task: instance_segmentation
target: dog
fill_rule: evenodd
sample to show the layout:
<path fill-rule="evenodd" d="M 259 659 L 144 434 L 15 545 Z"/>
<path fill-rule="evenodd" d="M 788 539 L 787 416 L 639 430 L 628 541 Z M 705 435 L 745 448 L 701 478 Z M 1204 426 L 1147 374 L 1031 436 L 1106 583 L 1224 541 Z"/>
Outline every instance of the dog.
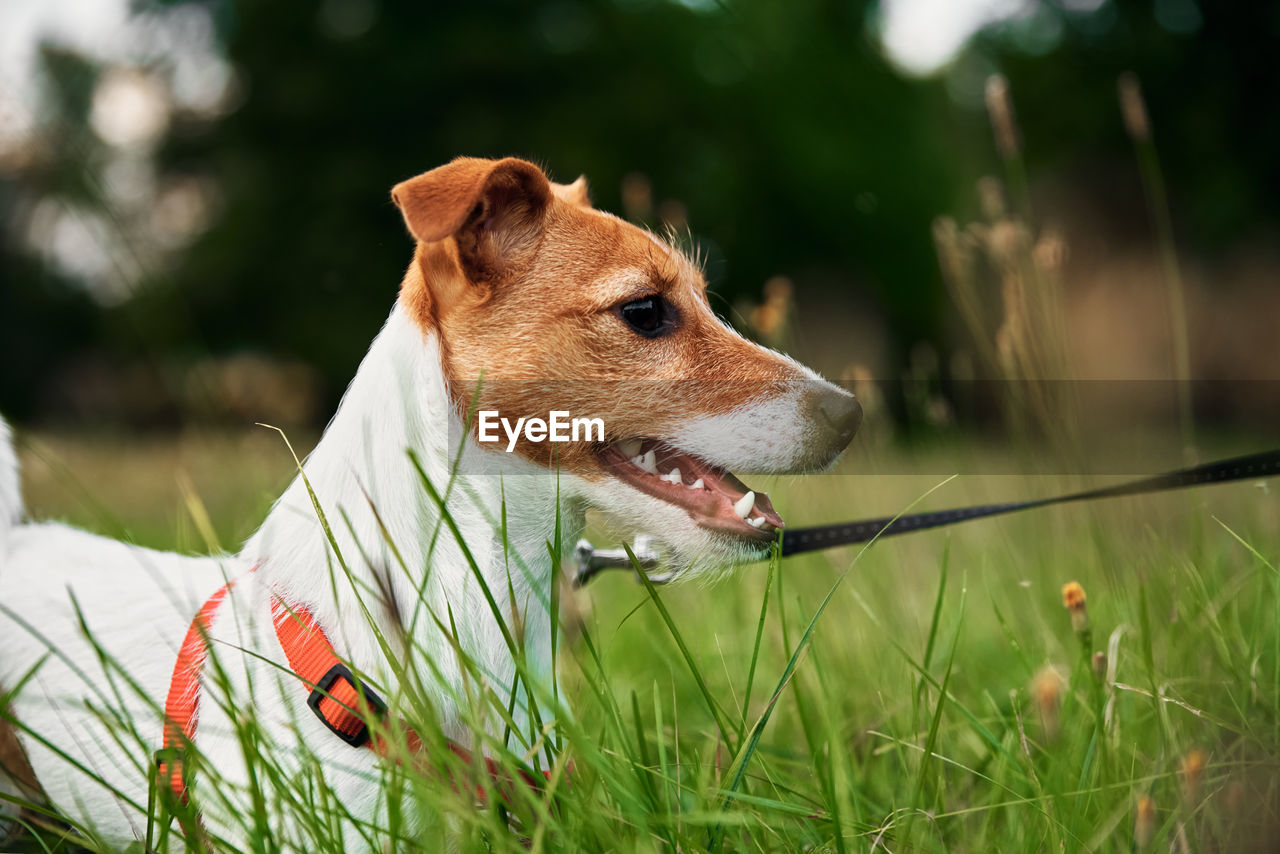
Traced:
<path fill-rule="evenodd" d="M 0 697 L 8 697 L 8 727 L 0 718 L 0 759 L 8 758 L 0 811 L 39 798 L 108 846 L 123 847 L 144 838 L 152 753 L 187 736 L 218 791 L 200 793 L 200 827 L 226 841 L 248 839 L 253 786 L 236 727 L 249 707 L 282 768 L 317 762 L 328 787 L 345 808 L 343 846 L 363 845 L 355 824 L 377 821 L 388 807 L 376 784 L 380 753 L 350 747 L 368 730 L 345 731 L 311 705 L 344 691 L 363 713 L 377 712 L 372 685 L 394 700 L 398 658 L 413 648 L 434 674 L 423 682 L 443 729 L 464 744 L 473 742 L 457 706 L 466 689 L 459 648 L 502 694 L 516 676 L 510 645 L 494 615 L 518 613 L 527 671 L 545 687 L 554 677 L 549 607 L 557 520 L 563 542 L 572 543 L 593 508 L 620 538 L 648 533 L 678 576 L 699 577 L 766 554 L 784 523 L 766 496 L 754 493 L 730 471 L 781 473 L 819 470 L 832 464 L 854 435 L 862 414 L 855 397 L 791 359 L 741 337 L 712 312 L 700 268 L 667 240 L 591 206 L 584 177 L 563 186 L 525 160 L 461 158 L 396 185 L 391 196 L 417 246 L 389 318 L 369 349 L 332 420 L 295 478 L 238 555 L 195 557 L 153 551 L 58 524 L 21 521 L 17 462 L 6 434 L 0 437 Z M 541 442 L 533 425 L 553 411 L 600 422 L 606 435 L 579 442 Z M 330 647 L 326 674 L 306 675 L 285 633 L 300 625 L 297 634 Z M 495 413 L 525 427 L 510 444 L 479 442 L 476 412 Z M 278 827 L 286 848 L 308 844 Z M 406 619 L 418 603 L 436 619 Z M 444 507 L 453 527 L 441 533 Z"/>

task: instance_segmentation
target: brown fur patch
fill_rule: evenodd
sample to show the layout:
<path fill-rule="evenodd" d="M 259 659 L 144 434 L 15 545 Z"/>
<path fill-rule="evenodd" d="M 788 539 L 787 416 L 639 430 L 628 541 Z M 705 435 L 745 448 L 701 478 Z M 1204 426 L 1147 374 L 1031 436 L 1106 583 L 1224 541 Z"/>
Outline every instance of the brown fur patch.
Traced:
<path fill-rule="evenodd" d="M 483 375 L 478 408 L 497 410 L 505 417 L 547 417 L 549 410 L 566 410 L 574 417 L 603 418 L 611 441 L 629 436 L 666 436 L 688 418 L 725 413 L 801 376 L 794 364 L 732 332 L 710 309 L 701 272 L 683 254 L 645 230 L 580 204 L 573 194 L 556 189 L 548 197 L 522 166 L 520 182 L 504 182 L 499 193 L 485 196 L 482 162 L 492 170 L 514 168 L 506 161 L 479 161 L 461 172 L 441 176 L 439 169 L 397 187 L 395 196 L 420 244 L 401 290 L 405 307 L 424 329 L 439 333 L 444 370 L 458 411 L 465 412 Z M 592 448 L 584 443 L 529 443 L 520 441 L 517 452 L 544 465 L 558 454 L 560 466 L 590 478 L 603 474 Z M 672 328 L 666 335 L 648 339 L 631 329 L 618 314 L 622 303 L 660 294 L 671 312 Z M 476 208 L 476 198 L 487 198 L 484 217 L 463 215 L 462 207 Z M 401 192 L 416 180 L 434 188 L 429 192 Z M 446 178 L 466 185 L 446 192 L 437 185 Z M 428 211 L 427 205 L 454 205 L 453 211 Z M 515 228 L 518 240 L 502 232 Z"/>
<path fill-rule="evenodd" d="M 0 774 L 15 782 L 35 795 L 41 791 L 39 784 L 18 739 L 16 729 L 8 720 L 0 719 Z"/>

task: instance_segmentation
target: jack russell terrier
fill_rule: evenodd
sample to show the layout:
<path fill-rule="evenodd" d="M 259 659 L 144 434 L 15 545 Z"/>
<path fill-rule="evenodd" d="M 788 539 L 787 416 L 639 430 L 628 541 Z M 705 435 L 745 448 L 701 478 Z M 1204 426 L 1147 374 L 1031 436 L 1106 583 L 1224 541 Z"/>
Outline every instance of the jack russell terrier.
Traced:
<path fill-rule="evenodd" d="M 57 524 L 22 521 L 16 457 L 0 420 L 0 703 L 0 825 L 24 803 L 44 803 L 109 847 L 123 847 L 143 838 L 156 774 L 186 803 L 185 747 L 200 757 L 196 783 L 200 831 L 233 843 L 250 838 L 255 803 L 275 803 L 248 767 L 240 735 L 248 708 L 281 768 L 318 768 L 343 810 L 344 843 L 356 847 L 389 806 L 375 781 L 386 750 L 385 738 L 369 736 L 368 717 L 395 713 L 397 682 L 412 651 L 431 673 L 423 689 L 447 734 L 477 744 L 458 707 L 468 688 L 464 654 L 501 695 L 517 677 L 510 636 L 494 614 L 519 614 L 525 679 L 554 680 L 549 606 L 553 569 L 548 542 L 574 542 L 587 509 L 596 509 L 621 537 L 648 533 L 676 573 L 686 577 L 765 556 L 783 522 L 765 495 L 751 492 L 730 470 L 778 473 L 818 470 L 831 465 L 857 430 L 862 411 L 852 396 L 794 361 L 739 336 L 712 312 L 699 268 L 666 241 L 590 205 L 584 179 L 560 186 L 528 161 L 461 158 L 395 186 L 392 195 L 417 246 L 396 303 L 317 446 L 240 554 L 202 557 L 157 552 Z M 541 420 L 553 411 L 586 420 L 588 441 L 542 442 Z M 496 443 L 478 441 L 476 411 L 527 426 Z M 276 827 L 286 848 L 307 846 Z"/>

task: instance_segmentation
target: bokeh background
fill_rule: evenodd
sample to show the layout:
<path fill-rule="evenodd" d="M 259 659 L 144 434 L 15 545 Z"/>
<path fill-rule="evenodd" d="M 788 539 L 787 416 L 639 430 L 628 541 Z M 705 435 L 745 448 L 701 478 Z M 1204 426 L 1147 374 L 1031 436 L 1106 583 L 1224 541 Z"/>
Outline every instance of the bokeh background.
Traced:
<path fill-rule="evenodd" d="M 1183 462 L 1275 447 L 1280 416 L 1280 4 L 1255 0 L 600 0 L 413 2 L 409 0 L 0 0 L 0 412 L 16 423 L 29 516 L 59 519 L 145 545 L 202 553 L 236 550 L 295 471 L 294 458 L 262 421 L 284 427 L 300 454 L 311 446 L 388 312 L 412 251 L 389 187 L 458 155 L 530 157 L 563 182 L 586 173 L 597 205 L 695 245 L 706 259 L 714 306 L 740 329 L 855 387 L 868 416 L 840 466 L 828 477 L 752 478 L 794 526 L 1046 495 Z M 661 594 L 717 700 L 753 722 L 835 579 L 845 579 L 765 734 L 751 785 L 786 802 L 781 813 L 760 808 L 759 848 L 835 850 L 852 833 L 866 846 L 910 850 L 1137 850 L 1275 850 L 1280 836 L 1276 547 L 1280 534 L 1275 486 L 1242 484 L 1134 500 L 1077 505 L 788 559 L 774 583 L 759 564 L 714 590 L 678 585 Z M 560 600 L 568 629 L 559 664 L 582 721 L 594 720 L 575 625 L 594 631 L 619 708 L 643 708 L 652 743 L 669 745 L 700 813 L 721 808 L 722 743 L 669 632 L 634 579 L 615 572 Z M 1073 578 L 1087 587 L 1096 643 L 1073 633 L 1060 591 Z M 647 833 L 645 824 L 603 808 L 601 839 Z M 994 731 L 1002 750 L 990 753 L 965 720 Z M 1094 702 L 1106 694 L 1111 723 L 1097 728 Z M 1196 756 L 1204 798 L 1185 772 Z"/>
<path fill-rule="evenodd" d="M 718 309 L 745 331 L 788 349 L 840 381 L 882 383 L 886 424 L 955 423 L 955 384 L 974 378 L 1195 380 L 1226 384 L 1196 396 L 1197 415 L 1257 430 L 1280 416 L 1280 354 L 1274 329 L 1280 316 L 1280 121 L 1275 114 L 1280 7 L 1266 3 L 1204 3 L 1197 0 L 558 0 L 543 2 L 5 0 L 0 20 L 0 410 L 20 424 L 72 429 L 170 432 L 202 424 L 275 423 L 313 431 L 323 425 L 390 306 L 412 249 L 387 192 L 392 183 L 460 155 L 531 157 L 564 182 L 586 173 L 597 205 L 656 228 L 673 225 L 705 254 Z"/>

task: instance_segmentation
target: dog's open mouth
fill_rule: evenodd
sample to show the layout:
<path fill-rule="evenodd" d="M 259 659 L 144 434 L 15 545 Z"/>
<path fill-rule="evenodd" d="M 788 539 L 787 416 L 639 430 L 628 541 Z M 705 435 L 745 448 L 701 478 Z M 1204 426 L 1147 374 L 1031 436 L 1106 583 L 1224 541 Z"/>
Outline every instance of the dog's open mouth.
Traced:
<path fill-rule="evenodd" d="M 623 481 L 646 493 L 687 510 L 692 518 L 701 526 L 764 542 L 772 539 L 785 524 L 773 507 L 767 495 L 754 492 L 730 472 L 654 439 L 631 438 L 606 445 L 598 452 L 602 462 Z"/>

